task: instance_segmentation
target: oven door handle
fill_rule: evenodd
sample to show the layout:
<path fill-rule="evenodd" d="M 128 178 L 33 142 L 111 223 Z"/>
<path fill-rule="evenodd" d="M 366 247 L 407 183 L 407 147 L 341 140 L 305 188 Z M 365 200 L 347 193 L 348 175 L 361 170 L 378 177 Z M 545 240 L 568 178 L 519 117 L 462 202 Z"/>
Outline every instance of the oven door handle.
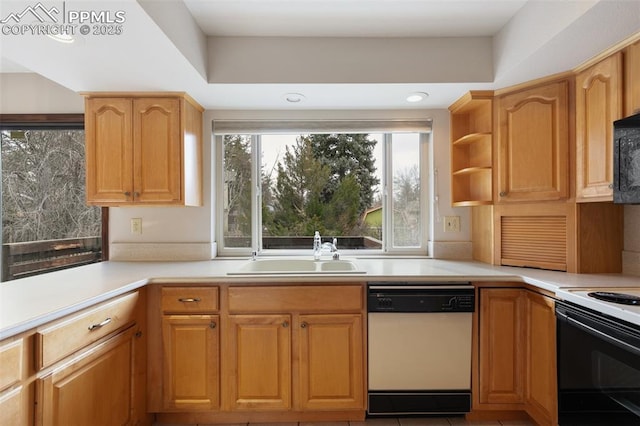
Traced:
<path fill-rule="evenodd" d="M 556 314 L 569 323 L 579 328 L 588 333 L 601 338 L 604 340 L 621 348 L 630 351 L 636 355 L 640 355 L 640 348 L 634 345 L 628 343 L 615 337 L 609 335 L 604 332 L 599 330 L 573 318 L 566 314 L 560 312 L 556 312 Z"/>

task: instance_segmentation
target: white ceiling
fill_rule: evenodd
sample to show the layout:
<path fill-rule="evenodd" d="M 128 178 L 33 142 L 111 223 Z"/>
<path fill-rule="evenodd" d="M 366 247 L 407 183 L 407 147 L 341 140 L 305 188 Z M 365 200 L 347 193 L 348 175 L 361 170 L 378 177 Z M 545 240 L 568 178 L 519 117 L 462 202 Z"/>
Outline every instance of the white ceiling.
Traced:
<path fill-rule="evenodd" d="M 74 44 L 61 44 L 44 36 L 0 35 L 0 72 L 33 71 L 74 91 L 187 91 L 207 109 L 421 109 L 444 108 L 469 89 L 498 88 L 572 68 L 610 46 L 640 31 L 640 1 L 628 0 L 183 0 L 66 0 L 66 9 L 124 11 L 126 15 L 121 36 L 77 35 Z M 0 1 L 0 20 L 23 10 L 34 1 Z M 431 95 L 417 105 L 405 102 L 406 95 L 417 90 Z M 303 93 L 306 100 L 296 104 L 287 103 L 282 95 L 289 92 Z M 62 1 L 47 1 L 43 4 L 62 6 Z"/>
<path fill-rule="evenodd" d="M 438 37 L 491 36 L 498 32 L 526 2 L 526 0 L 330 0 L 184 0 L 185 4 L 204 33 L 209 36 L 273 36 L 304 37 Z"/>

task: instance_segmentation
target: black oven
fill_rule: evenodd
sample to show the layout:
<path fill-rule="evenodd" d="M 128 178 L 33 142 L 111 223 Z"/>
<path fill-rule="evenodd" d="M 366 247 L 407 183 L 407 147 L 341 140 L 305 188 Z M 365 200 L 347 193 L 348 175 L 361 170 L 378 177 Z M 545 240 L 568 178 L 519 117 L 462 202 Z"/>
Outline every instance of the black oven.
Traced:
<path fill-rule="evenodd" d="M 563 426 L 612 425 L 640 425 L 640 326 L 622 321 L 576 305 L 558 301 L 556 305 L 558 352 L 558 404 L 559 424 Z"/>

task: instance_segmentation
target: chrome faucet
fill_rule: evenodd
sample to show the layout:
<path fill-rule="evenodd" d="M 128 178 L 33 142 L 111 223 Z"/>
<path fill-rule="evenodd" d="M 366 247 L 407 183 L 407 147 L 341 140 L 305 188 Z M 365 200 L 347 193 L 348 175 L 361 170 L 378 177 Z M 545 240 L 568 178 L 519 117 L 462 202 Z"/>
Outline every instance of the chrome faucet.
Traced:
<path fill-rule="evenodd" d="M 332 241 L 333 242 L 326 242 L 322 244 L 321 249 L 323 249 L 328 248 L 332 254 L 332 259 L 335 260 L 339 260 L 339 253 L 337 247 L 337 238 L 334 237 Z"/>
<path fill-rule="evenodd" d="M 320 260 L 323 249 L 328 249 L 332 254 L 332 260 L 339 260 L 339 254 L 337 248 L 337 238 L 333 238 L 332 242 L 328 242 L 322 243 L 321 238 L 319 231 L 315 231 L 314 238 L 313 246 L 314 252 L 314 260 Z"/>

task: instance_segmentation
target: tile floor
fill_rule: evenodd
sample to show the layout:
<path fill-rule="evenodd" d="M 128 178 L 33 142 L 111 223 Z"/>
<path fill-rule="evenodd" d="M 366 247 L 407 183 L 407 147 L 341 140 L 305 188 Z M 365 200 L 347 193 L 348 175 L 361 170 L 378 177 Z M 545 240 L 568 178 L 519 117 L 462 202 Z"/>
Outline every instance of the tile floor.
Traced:
<path fill-rule="evenodd" d="M 428 418 L 386 418 L 366 419 L 365 421 L 347 422 L 329 422 L 309 423 L 305 422 L 295 423 L 257 423 L 226 425 L 210 425 L 213 426 L 536 426 L 534 422 L 520 420 L 510 421 L 468 421 L 461 417 L 452 417 L 448 418 L 442 417 L 432 417 Z M 166 424 L 157 423 L 153 426 L 182 426 L 184 425 Z M 202 424 L 197 426 L 211 426 Z"/>

